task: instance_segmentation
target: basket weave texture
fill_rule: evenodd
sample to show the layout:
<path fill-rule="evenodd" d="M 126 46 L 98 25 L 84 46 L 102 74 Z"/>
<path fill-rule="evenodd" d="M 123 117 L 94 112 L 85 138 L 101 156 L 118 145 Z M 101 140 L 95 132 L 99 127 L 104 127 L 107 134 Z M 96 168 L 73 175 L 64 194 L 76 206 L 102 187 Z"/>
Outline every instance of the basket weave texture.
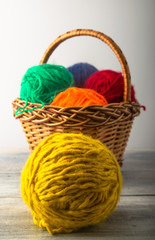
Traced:
<path fill-rule="evenodd" d="M 52 53 L 60 43 L 69 38 L 77 36 L 86 35 L 98 38 L 110 46 L 110 47 L 116 55 L 121 65 L 124 79 L 124 101 L 120 103 L 112 103 L 105 106 L 95 105 L 84 107 L 66 107 L 64 108 L 47 105 L 39 109 L 35 109 L 32 111 L 24 112 L 18 115 L 15 115 L 16 110 L 20 107 L 24 107 L 26 102 L 17 98 L 12 102 L 13 112 L 16 119 L 19 118 L 29 145 L 30 150 L 32 150 L 45 138 L 51 134 L 58 132 L 62 133 L 66 132 L 81 133 L 88 135 L 100 140 L 102 142 L 114 153 L 120 166 L 122 166 L 122 158 L 128 141 L 134 118 L 140 114 L 140 106 L 138 102 L 131 102 L 131 82 L 129 68 L 123 53 L 115 42 L 109 37 L 102 33 L 93 30 L 77 29 L 59 36 L 49 47 L 45 52 L 41 60 L 40 64 L 46 63 Z M 28 103 L 26 109 L 30 109 L 41 105 L 37 103 Z"/>

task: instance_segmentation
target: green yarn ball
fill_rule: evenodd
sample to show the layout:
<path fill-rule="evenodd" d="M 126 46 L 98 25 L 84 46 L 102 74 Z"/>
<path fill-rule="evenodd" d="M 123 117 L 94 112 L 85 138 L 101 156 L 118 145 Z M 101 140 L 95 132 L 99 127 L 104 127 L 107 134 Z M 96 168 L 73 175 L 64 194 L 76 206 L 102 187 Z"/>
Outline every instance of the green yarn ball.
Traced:
<path fill-rule="evenodd" d="M 36 103 L 40 103 L 44 105 L 46 104 L 50 104 L 53 99 L 56 95 L 62 91 L 66 90 L 67 88 L 72 86 L 74 82 L 72 74 L 64 67 L 60 65 L 42 64 L 43 65 L 34 66 L 28 69 L 22 80 L 21 84 L 20 97 L 21 100 L 25 100 L 27 102 Z"/>

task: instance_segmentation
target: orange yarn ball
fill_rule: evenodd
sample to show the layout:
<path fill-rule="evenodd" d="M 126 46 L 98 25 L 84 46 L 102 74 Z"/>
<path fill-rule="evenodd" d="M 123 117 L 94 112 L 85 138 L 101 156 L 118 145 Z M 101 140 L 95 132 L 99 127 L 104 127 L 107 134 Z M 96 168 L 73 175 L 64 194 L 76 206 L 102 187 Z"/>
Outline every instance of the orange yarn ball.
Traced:
<path fill-rule="evenodd" d="M 108 103 L 106 99 L 101 95 L 95 91 L 91 89 L 86 89 L 74 87 L 71 87 L 60 93 L 56 96 L 51 104 L 52 106 L 67 107 L 80 106 L 99 105 L 107 105 Z"/>

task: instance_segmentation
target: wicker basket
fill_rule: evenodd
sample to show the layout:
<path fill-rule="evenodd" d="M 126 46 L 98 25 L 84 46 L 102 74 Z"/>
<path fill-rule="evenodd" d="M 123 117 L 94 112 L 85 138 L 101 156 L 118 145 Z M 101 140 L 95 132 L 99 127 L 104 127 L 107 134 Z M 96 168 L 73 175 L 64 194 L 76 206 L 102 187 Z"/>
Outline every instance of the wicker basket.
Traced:
<path fill-rule="evenodd" d="M 67 108 L 55 107 L 47 105 L 40 109 L 36 109 L 32 111 L 22 113 L 18 115 L 15 115 L 15 111 L 20 107 L 24 107 L 26 101 L 23 101 L 18 98 L 13 101 L 13 110 L 15 118 L 19 118 L 29 145 L 30 150 L 33 150 L 38 144 L 41 141 L 46 137 L 53 133 L 58 132 L 62 133 L 67 132 L 81 133 L 92 136 L 94 138 L 98 139 L 106 145 L 115 155 L 121 167 L 122 164 L 122 159 L 132 126 L 134 118 L 140 114 L 140 106 L 138 102 L 131 102 L 131 84 L 129 68 L 126 60 L 122 52 L 116 43 L 111 38 L 100 32 L 92 30 L 78 29 L 66 33 L 58 37 L 49 47 L 45 52 L 41 60 L 40 64 L 46 63 L 53 51 L 57 48 L 60 43 L 69 38 L 77 36 L 86 35 L 98 38 L 110 46 L 110 47 L 116 55 L 121 65 L 124 79 L 124 101 L 120 103 L 112 103 L 105 106 L 96 105 L 85 107 L 69 107 Z M 37 103 L 28 103 L 27 110 L 41 105 Z"/>

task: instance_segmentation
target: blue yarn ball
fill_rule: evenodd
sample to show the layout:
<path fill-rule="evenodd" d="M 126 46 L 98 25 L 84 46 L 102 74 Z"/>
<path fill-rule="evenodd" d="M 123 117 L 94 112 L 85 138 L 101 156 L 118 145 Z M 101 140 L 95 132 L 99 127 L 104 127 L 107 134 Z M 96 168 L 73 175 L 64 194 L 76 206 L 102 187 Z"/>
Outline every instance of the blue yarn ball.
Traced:
<path fill-rule="evenodd" d="M 83 87 L 84 84 L 87 79 L 94 73 L 98 71 L 98 69 L 92 65 L 87 63 L 77 63 L 69 67 L 68 68 L 69 71 L 73 76 L 75 84 L 75 87 Z"/>

